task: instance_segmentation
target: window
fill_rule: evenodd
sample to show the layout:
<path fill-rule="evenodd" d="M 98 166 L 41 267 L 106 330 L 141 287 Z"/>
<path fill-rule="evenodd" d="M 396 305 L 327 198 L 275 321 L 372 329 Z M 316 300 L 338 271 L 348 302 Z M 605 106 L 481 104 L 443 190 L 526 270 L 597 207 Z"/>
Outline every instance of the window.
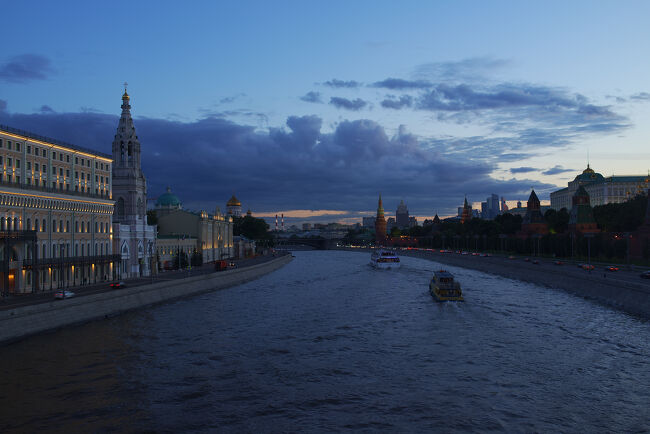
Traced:
<path fill-rule="evenodd" d="M 66 170 L 66 177 L 69 177 L 70 176 L 70 172 L 67 168 Z"/>
<path fill-rule="evenodd" d="M 90 174 L 88 173 L 87 172 L 86 177 L 87 181 L 90 181 L 91 177 L 90 179 Z"/>
<path fill-rule="evenodd" d="M 29 218 L 27 218 L 26 225 L 26 229 L 28 230 L 32 230 L 31 221 L 31 219 Z"/>
<path fill-rule="evenodd" d="M 98 183 L 99 181 L 99 177 L 97 174 L 96 177 L 95 182 Z"/>
<path fill-rule="evenodd" d="M 62 163 L 63 159 L 63 155 L 61 152 L 59 155 L 59 159 Z"/>
<path fill-rule="evenodd" d="M 16 142 L 16 151 L 20 151 L 20 143 Z"/>
<path fill-rule="evenodd" d="M 16 183 L 19 184 L 20 184 L 20 177 L 18 174 L 16 177 Z"/>
<path fill-rule="evenodd" d="M 66 232 L 70 232 L 70 224 L 69 220 L 66 220 Z"/>
<path fill-rule="evenodd" d="M 52 167 L 52 174 L 55 175 L 56 175 L 56 167 Z"/>
<path fill-rule="evenodd" d="M 98 169 L 98 164 L 99 163 L 95 162 L 95 168 Z"/>
<path fill-rule="evenodd" d="M 100 177 L 101 183 L 105 182 L 104 181 L 104 180 L 103 176 Z"/>
<path fill-rule="evenodd" d="M 59 175 L 62 176 L 63 176 L 63 168 L 59 168 Z"/>
<path fill-rule="evenodd" d="M 3 163 L 3 158 L 4 157 L 0 156 L 0 165 L 4 164 Z"/>
<path fill-rule="evenodd" d="M 27 145 L 27 154 L 31 154 L 31 145 Z"/>
<path fill-rule="evenodd" d="M 12 142 L 8 140 L 7 141 L 7 149 L 11 150 L 12 146 Z"/>
<path fill-rule="evenodd" d="M 79 223 L 77 220 L 75 223 L 75 232 L 78 233 L 79 231 Z"/>
<path fill-rule="evenodd" d="M 32 184 L 32 179 L 31 177 L 27 177 L 27 184 L 30 185 Z"/>
<path fill-rule="evenodd" d="M 52 154 L 52 159 L 55 160 L 56 160 L 56 152 L 53 151 Z"/>
<path fill-rule="evenodd" d="M 38 148 L 35 147 L 34 150 L 34 155 L 38 156 L 39 155 L 39 151 Z"/>
<path fill-rule="evenodd" d="M 16 159 L 16 168 L 20 168 L 20 164 L 22 162 L 18 159 Z"/>
<path fill-rule="evenodd" d="M 37 163 L 34 164 L 35 168 L 35 171 L 38 172 L 39 172 L 39 164 Z"/>
<path fill-rule="evenodd" d="M 85 224 L 82 220 L 81 225 L 81 231 L 82 233 L 86 230 L 84 230 L 85 226 Z"/>
<path fill-rule="evenodd" d="M 47 228 L 46 221 L 47 220 L 43 219 L 42 224 L 42 231 L 45 232 L 47 231 Z"/>
<path fill-rule="evenodd" d="M 79 179 L 77 178 L 79 178 L 79 174 L 78 171 L 75 171 L 75 178 Z"/>
<path fill-rule="evenodd" d="M 0 138 L 0 148 L 1 148 L 3 143 L 3 139 Z"/>
<path fill-rule="evenodd" d="M 98 222 L 95 222 L 95 233 L 99 232 L 98 231 Z"/>
<path fill-rule="evenodd" d="M 75 164 L 78 164 L 78 157 L 75 157 Z"/>
<path fill-rule="evenodd" d="M 64 228 L 63 224 L 63 220 L 60 220 L 59 223 L 59 232 L 63 232 Z"/>
<path fill-rule="evenodd" d="M 45 149 L 42 150 L 42 155 L 43 157 L 47 157 L 47 150 Z"/>
<path fill-rule="evenodd" d="M 31 162 L 28 161 L 27 164 L 27 170 L 31 170 Z"/>
<path fill-rule="evenodd" d="M 70 160 L 70 156 L 68 155 L 66 155 L 66 162 L 68 162 L 69 164 Z"/>
<path fill-rule="evenodd" d="M 7 166 L 10 167 L 12 166 L 12 158 L 7 158 Z"/>
<path fill-rule="evenodd" d="M 39 224 L 39 220 L 37 219 L 35 219 L 34 229 L 37 231 L 41 230 L 40 229 Z"/>

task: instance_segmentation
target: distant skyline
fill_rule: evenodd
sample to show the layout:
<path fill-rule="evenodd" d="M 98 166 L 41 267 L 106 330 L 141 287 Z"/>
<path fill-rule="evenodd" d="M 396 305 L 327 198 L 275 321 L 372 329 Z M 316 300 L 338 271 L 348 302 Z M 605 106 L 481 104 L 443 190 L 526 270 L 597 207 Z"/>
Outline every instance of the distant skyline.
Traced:
<path fill-rule="evenodd" d="M 642 1 L 606 2 L 405 2 L 233 2 L 134 2 L 91 3 L 79 1 L 43 2 L 23 1 L 3 5 L 5 22 L 25 24 L 4 32 L 0 66 L 0 123 L 109 153 L 120 112 L 122 82 L 128 82 L 135 124 L 141 143 L 149 198 L 156 198 L 169 185 L 188 209 L 225 210 L 225 203 L 233 193 L 256 215 L 296 214 L 285 223 L 349 221 L 374 213 L 378 194 L 382 193 L 387 210 L 403 198 L 413 216 L 454 215 L 466 195 L 470 202 L 481 202 L 492 192 L 509 200 L 526 202 L 532 186 L 543 200 L 583 170 L 587 164 L 605 176 L 616 174 L 647 174 L 650 167 L 650 91 L 648 55 L 650 3 Z"/>

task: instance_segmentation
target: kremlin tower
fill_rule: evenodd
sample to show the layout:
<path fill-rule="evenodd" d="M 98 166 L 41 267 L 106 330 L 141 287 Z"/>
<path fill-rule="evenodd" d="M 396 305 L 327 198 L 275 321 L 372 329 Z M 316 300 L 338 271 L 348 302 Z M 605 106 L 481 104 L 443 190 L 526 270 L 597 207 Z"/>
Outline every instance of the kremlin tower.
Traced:
<path fill-rule="evenodd" d="M 472 209 L 469 205 L 467 201 L 467 198 L 465 197 L 463 209 L 461 217 L 461 223 L 464 223 L 472 219 Z"/>
<path fill-rule="evenodd" d="M 386 239 L 386 222 L 384 214 L 384 211 L 382 203 L 381 195 L 380 193 L 379 198 L 377 212 L 375 223 L 376 243 L 381 245 Z"/>

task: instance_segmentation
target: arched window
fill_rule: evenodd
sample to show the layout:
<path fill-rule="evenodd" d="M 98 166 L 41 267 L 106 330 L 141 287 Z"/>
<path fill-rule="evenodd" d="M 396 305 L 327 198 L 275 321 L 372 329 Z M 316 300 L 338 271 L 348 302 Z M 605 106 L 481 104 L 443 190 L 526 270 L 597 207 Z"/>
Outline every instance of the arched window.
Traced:
<path fill-rule="evenodd" d="M 26 229 L 28 230 L 32 230 L 31 221 L 31 219 L 29 218 L 27 218 L 26 225 Z"/>
<path fill-rule="evenodd" d="M 82 220 L 81 225 L 81 231 L 82 233 L 85 232 L 85 224 Z"/>
<path fill-rule="evenodd" d="M 39 220 L 37 219 L 35 219 L 34 229 L 38 232 L 41 229 L 39 225 Z"/>
<path fill-rule="evenodd" d="M 70 224 L 69 220 L 66 220 L 66 232 L 70 232 Z"/>
<path fill-rule="evenodd" d="M 17 217 L 14 217 L 14 230 L 19 230 L 19 222 Z"/>
<path fill-rule="evenodd" d="M 43 219 L 42 224 L 42 231 L 45 232 L 47 231 L 46 219 Z"/>
<path fill-rule="evenodd" d="M 124 200 L 121 196 L 117 201 L 116 206 L 116 215 L 118 219 L 118 220 L 122 220 L 124 218 L 125 212 L 125 205 Z"/>
<path fill-rule="evenodd" d="M 60 220 L 59 223 L 59 232 L 63 232 L 64 227 L 63 224 L 63 220 Z"/>
<path fill-rule="evenodd" d="M 84 245 L 82 242 L 81 247 L 81 256 L 84 256 Z"/>
<path fill-rule="evenodd" d="M 56 244 L 52 244 L 52 257 L 55 258 L 57 257 L 57 246 Z"/>
<path fill-rule="evenodd" d="M 95 222 L 95 233 L 98 233 L 98 222 Z"/>
<path fill-rule="evenodd" d="M 42 253 L 43 258 L 47 258 L 47 248 L 46 244 L 43 244 L 42 248 L 43 254 Z"/>
<path fill-rule="evenodd" d="M 75 221 L 75 232 L 78 233 L 79 233 L 79 221 Z"/>
<path fill-rule="evenodd" d="M 104 245 L 102 244 L 100 244 L 100 255 L 104 255 Z"/>
<path fill-rule="evenodd" d="M 95 243 L 95 249 L 94 254 L 95 256 L 99 254 L 98 249 L 98 245 L 99 244 Z"/>
<path fill-rule="evenodd" d="M 0 228 L 3 232 L 4 231 L 8 228 L 6 228 L 6 224 L 5 217 L 1 217 L 0 220 Z"/>

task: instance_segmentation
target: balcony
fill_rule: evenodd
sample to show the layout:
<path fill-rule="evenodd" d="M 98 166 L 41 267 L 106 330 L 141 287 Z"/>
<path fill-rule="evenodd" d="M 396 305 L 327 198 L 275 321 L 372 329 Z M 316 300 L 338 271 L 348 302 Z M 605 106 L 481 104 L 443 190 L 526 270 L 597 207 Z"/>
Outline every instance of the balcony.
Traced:
<path fill-rule="evenodd" d="M 32 191 L 67 195 L 78 196 L 88 198 L 110 200 L 109 193 L 107 192 L 102 192 L 98 194 L 57 188 L 38 186 L 32 184 L 20 183 L 20 184 L 4 181 L 0 181 L 0 187 L 4 186 L 5 187 L 14 188 Z"/>

